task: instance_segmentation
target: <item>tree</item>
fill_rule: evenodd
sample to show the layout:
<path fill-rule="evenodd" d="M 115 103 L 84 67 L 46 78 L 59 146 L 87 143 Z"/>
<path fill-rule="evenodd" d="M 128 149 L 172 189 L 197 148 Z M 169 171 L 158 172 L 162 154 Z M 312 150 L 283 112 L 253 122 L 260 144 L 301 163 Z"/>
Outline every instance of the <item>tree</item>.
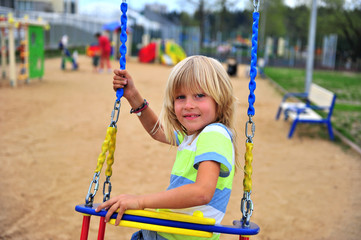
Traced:
<path fill-rule="evenodd" d="M 266 36 L 283 37 L 285 36 L 287 31 L 286 32 L 285 20 L 286 20 L 285 16 L 286 8 L 282 0 L 274 0 L 270 1 L 265 1 L 265 4 L 267 4 L 267 8 L 264 10 L 267 11 L 267 18 L 266 22 L 265 31 Z"/>
<path fill-rule="evenodd" d="M 326 34 L 336 33 L 338 36 L 338 50 L 341 52 L 349 52 L 347 57 L 351 57 L 354 62 L 357 58 L 361 58 L 361 25 L 359 24 L 361 21 L 361 4 L 359 0 L 351 2 L 353 9 L 348 8 L 345 4 L 345 0 L 322 0 L 325 6 L 323 11 L 324 15 L 322 17 L 326 27 L 323 29 L 323 33 Z"/>
<path fill-rule="evenodd" d="M 290 41 L 294 43 L 299 40 L 304 43 L 307 43 L 310 14 L 310 9 L 305 5 L 299 5 L 293 8 L 287 7 L 285 13 L 286 20 L 285 23 L 287 31 L 287 37 L 289 37 Z"/>
<path fill-rule="evenodd" d="M 197 9 L 194 15 L 195 19 L 198 20 L 199 24 L 200 34 L 200 50 L 201 48 L 202 50 L 205 37 L 205 30 L 204 26 L 206 17 L 205 8 L 205 0 L 199 0 L 197 1 L 193 0 L 189 0 L 190 3 L 197 6 Z"/>
<path fill-rule="evenodd" d="M 230 34 L 234 28 L 233 19 L 232 13 L 228 10 L 230 9 L 236 4 L 236 0 L 217 0 L 215 6 L 219 9 L 217 13 L 218 17 L 217 26 L 218 24 L 216 31 L 220 32 L 222 33 L 220 41 L 224 41 L 222 40 L 227 39 L 230 37 Z"/>

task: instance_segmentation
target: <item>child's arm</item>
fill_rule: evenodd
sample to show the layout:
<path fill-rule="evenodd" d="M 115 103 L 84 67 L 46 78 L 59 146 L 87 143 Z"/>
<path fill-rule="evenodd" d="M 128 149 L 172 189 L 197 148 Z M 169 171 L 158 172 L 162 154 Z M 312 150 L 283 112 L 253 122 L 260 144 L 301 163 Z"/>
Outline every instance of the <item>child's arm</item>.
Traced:
<path fill-rule="evenodd" d="M 125 70 L 114 69 L 113 88 L 115 91 L 119 88 L 124 88 L 124 98 L 126 98 L 133 109 L 136 109 L 143 105 L 144 100 L 136 88 L 133 80 L 129 73 Z M 144 128 L 152 138 L 161 142 L 170 144 L 166 139 L 164 132 L 161 126 L 158 126 L 159 122 L 157 116 L 149 106 L 141 112 L 141 116 L 139 116 L 139 120 L 140 120 Z"/>
<path fill-rule="evenodd" d="M 108 209 L 108 212 L 105 218 L 106 221 L 109 221 L 110 217 L 115 211 L 119 210 L 117 219 L 116 220 L 116 225 L 118 225 L 125 210 L 130 209 L 158 208 L 175 209 L 186 208 L 208 204 L 211 200 L 215 192 L 216 187 L 220 170 L 220 164 L 213 161 L 204 161 L 199 164 L 197 177 L 195 183 L 189 184 L 176 188 L 162 192 L 146 195 L 135 196 L 133 195 L 120 195 L 105 202 L 98 206 L 96 210 L 97 212 L 104 208 Z"/>

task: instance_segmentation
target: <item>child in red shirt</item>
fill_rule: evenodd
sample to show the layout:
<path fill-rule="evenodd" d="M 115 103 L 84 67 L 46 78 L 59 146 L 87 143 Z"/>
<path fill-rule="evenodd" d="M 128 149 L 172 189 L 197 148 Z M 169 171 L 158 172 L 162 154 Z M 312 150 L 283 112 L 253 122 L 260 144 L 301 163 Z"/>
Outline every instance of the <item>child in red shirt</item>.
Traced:
<path fill-rule="evenodd" d="M 108 72 L 112 72 L 111 64 L 110 63 L 111 45 L 111 44 L 107 36 L 101 35 L 100 33 L 96 33 L 95 36 L 98 40 L 98 42 L 100 49 L 101 53 L 100 54 L 100 65 L 99 72 L 102 72 L 106 64 L 106 66 L 108 70 Z"/>

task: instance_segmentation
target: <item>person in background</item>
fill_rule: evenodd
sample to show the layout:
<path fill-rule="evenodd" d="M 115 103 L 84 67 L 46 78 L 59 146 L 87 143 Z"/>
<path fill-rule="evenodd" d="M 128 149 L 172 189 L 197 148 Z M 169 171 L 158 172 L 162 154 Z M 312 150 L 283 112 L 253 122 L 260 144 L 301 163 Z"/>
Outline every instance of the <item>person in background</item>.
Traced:
<path fill-rule="evenodd" d="M 71 62 L 72 64 L 72 68 L 73 70 L 77 70 L 79 66 L 77 59 L 78 55 L 77 51 L 74 51 L 72 55 L 68 48 L 68 44 L 69 38 L 67 35 L 63 35 L 58 44 L 58 48 L 62 51 L 62 53 L 61 69 L 64 70 L 65 70 L 66 66 L 66 62 Z"/>
<path fill-rule="evenodd" d="M 102 72 L 105 67 L 107 68 L 108 72 L 112 72 L 112 70 L 110 62 L 111 49 L 111 45 L 110 41 L 108 37 L 99 33 L 96 33 L 95 36 L 98 40 L 98 44 L 100 49 L 100 63 L 99 72 Z"/>

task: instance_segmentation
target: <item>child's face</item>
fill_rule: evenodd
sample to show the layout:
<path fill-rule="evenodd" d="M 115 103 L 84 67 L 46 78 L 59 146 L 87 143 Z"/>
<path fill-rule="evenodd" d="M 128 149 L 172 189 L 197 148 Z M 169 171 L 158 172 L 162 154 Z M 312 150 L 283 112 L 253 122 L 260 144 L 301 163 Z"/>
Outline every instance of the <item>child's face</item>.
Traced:
<path fill-rule="evenodd" d="M 198 93 L 192 93 L 182 88 L 177 91 L 176 97 L 174 101 L 174 107 L 176 116 L 178 120 L 187 130 L 187 134 L 191 135 L 202 129 L 211 123 L 215 122 L 217 118 L 216 113 L 216 103 L 213 98 L 207 95 L 202 91 Z"/>

